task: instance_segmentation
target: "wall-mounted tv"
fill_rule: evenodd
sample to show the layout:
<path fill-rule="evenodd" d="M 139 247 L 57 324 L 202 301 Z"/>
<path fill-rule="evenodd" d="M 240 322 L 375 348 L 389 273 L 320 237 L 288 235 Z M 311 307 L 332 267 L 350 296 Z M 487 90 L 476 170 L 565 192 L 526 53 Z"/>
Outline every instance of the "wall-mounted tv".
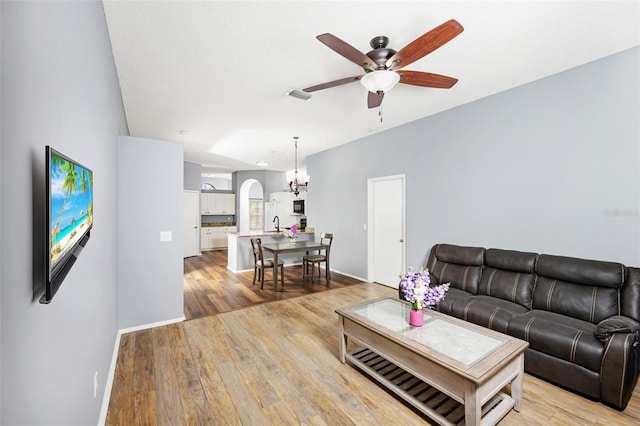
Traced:
<path fill-rule="evenodd" d="M 48 248 L 46 254 L 45 291 L 39 303 L 49 303 L 55 295 L 67 274 L 89 238 L 93 223 L 93 172 L 88 168 L 48 146 L 46 146 L 46 244 Z"/>

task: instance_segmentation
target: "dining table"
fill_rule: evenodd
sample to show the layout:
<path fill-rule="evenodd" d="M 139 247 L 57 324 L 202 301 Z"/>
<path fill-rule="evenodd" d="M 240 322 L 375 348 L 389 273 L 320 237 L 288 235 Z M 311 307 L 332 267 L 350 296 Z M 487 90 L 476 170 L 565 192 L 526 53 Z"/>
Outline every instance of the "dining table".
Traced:
<path fill-rule="evenodd" d="M 298 241 L 275 243 L 271 243 L 263 244 L 262 247 L 264 251 L 272 253 L 274 260 L 274 264 L 278 265 L 278 256 L 283 253 L 300 252 L 306 252 L 318 250 L 326 250 L 326 262 L 325 277 L 328 282 L 330 279 L 330 265 L 329 261 L 330 257 L 330 245 L 319 242 L 306 240 L 308 241 Z M 273 274 L 274 284 L 274 291 L 281 291 L 278 287 L 278 268 L 276 267 Z"/>

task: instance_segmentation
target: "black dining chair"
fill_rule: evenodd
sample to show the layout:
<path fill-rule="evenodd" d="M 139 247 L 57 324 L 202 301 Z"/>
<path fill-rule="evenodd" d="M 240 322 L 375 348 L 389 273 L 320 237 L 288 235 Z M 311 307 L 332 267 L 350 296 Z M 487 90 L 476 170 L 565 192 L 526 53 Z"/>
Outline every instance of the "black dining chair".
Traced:
<path fill-rule="evenodd" d="M 264 275 L 265 269 L 272 269 L 275 274 L 275 265 L 273 259 L 265 259 L 264 257 L 260 238 L 251 238 L 251 242 L 254 259 L 254 276 L 252 285 L 256 284 L 256 277 L 260 280 L 262 290 L 264 286 Z M 283 288 L 284 286 L 284 261 L 279 260 L 277 265 L 280 269 L 280 277 Z"/>
<path fill-rule="evenodd" d="M 308 272 L 309 265 L 311 268 L 311 274 L 312 282 L 314 282 L 314 276 L 315 264 L 318 268 L 318 275 L 320 279 L 320 264 L 324 262 L 326 268 L 328 252 L 329 254 L 331 250 L 323 249 L 318 251 L 314 254 L 308 254 L 304 255 L 302 259 L 303 263 L 303 279 Z M 333 238 L 333 233 L 322 233 L 320 239 L 320 243 L 329 245 L 330 248 Z M 324 254 L 321 252 L 324 251 Z"/>

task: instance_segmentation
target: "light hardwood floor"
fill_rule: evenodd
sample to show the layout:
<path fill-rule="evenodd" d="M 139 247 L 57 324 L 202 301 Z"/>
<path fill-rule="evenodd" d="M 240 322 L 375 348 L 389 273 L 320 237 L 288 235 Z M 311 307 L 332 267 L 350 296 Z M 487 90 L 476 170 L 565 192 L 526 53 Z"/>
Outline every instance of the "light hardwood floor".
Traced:
<path fill-rule="evenodd" d="M 354 368 L 338 361 L 338 319 L 335 308 L 383 296 L 395 296 L 398 291 L 371 283 L 360 283 L 283 300 L 278 300 L 180 323 L 131 333 L 122 336 L 107 419 L 107 425 L 281 425 L 411 425 L 428 423 L 425 418 Z M 636 388 L 629 406 L 621 412 L 571 393 L 526 374 L 522 410 L 508 414 L 500 425 L 638 425 L 640 417 L 640 385 Z"/>

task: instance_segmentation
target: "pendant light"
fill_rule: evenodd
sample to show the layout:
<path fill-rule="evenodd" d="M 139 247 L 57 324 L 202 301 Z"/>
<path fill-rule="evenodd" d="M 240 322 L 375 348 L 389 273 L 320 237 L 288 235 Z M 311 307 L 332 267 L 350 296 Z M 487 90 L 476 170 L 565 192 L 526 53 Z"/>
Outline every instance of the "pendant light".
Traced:
<path fill-rule="evenodd" d="M 295 159 L 295 169 L 293 175 L 289 179 L 289 184 L 290 192 L 293 192 L 297 197 L 302 189 L 303 190 L 306 191 L 308 186 L 309 180 L 309 176 L 305 174 L 299 173 L 297 167 L 297 144 L 299 137 L 294 135 Z"/>

